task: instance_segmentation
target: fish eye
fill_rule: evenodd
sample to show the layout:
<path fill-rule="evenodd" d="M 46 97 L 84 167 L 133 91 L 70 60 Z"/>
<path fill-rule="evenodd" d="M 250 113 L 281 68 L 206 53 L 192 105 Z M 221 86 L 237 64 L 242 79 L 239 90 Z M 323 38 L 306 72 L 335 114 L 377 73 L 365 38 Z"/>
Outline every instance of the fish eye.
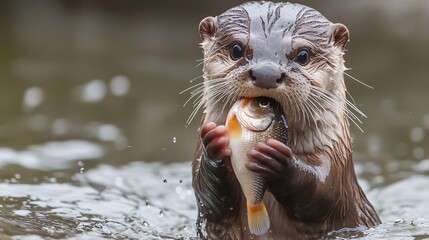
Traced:
<path fill-rule="evenodd" d="M 308 49 L 303 49 L 299 51 L 296 57 L 296 61 L 301 65 L 305 65 L 309 62 L 310 56 Z"/>
<path fill-rule="evenodd" d="M 233 45 L 230 50 L 230 55 L 233 60 L 239 60 L 242 56 L 243 58 L 244 52 L 242 46 L 239 44 L 237 43 Z"/>
<path fill-rule="evenodd" d="M 259 106 L 262 108 L 269 108 L 270 106 L 270 101 L 266 98 L 261 98 L 259 101 Z"/>

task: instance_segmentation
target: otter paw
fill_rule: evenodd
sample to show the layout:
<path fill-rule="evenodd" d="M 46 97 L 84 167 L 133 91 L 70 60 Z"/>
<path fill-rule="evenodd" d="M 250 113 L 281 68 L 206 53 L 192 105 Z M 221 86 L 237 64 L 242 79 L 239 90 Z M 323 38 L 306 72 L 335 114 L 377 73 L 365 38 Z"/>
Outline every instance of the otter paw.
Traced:
<path fill-rule="evenodd" d="M 201 128 L 201 136 L 202 142 L 206 152 L 208 158 L 212 160 L 225 160 L 231 156 L 231 149 L 227 146 L 229 146 L 229 140 L 226 134 L 226 127 L 222 125 L 218 126 L 214 123 L 210 122 Z"/>
<path fill-rule="evenodd" d="M 246 164 L 247 168 L 252 171 L 262 175 L 268 179 L 275 179 L 282 178 L 285 174 L 289 168 L 290 164 L 293 154 L 290 148 L 283 143 L 279 141 L 273 139 L 269 139 L 266 143 L 260 142 L 256 144 L 255 148 L 249 151 L 248 156 L 251 161 Z"/>

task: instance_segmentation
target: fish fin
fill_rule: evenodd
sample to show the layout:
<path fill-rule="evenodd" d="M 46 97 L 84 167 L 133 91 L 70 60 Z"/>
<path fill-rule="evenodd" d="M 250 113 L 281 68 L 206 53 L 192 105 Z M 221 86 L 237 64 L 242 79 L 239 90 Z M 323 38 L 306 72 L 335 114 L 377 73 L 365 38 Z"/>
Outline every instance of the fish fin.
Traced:
<path fill-rule="evenodd" d="M 252 234 L 258 235 L 262 235 L 266 233 L 270 227 L 270 221 L 268 213 L 265 206 L 263 202 L 261 200 L 261 202 L 255 205 L 250 203 L 247 203 L 248 220 L 249 229 Z"/>
<path fill-rule="evenodd" d="M 228 119 L 227 126 L 227 132 L 230 138 L 235 139 L 239 139 L 241 136 L 242 132 L 241 127 L 239 123 L 236 115 L 234 114 Z"/>

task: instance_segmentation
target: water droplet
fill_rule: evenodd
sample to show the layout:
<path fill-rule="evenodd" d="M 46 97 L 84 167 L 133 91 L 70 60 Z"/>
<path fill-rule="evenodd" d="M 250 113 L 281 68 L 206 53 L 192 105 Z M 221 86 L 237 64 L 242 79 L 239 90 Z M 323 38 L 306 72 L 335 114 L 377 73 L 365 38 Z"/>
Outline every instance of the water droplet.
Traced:
<path fill-rule="evenodd" d="M 134 221 L 132 217 L 127 216 L 123 219 L 127 222 L 130 223 Z"/>
<path fill-rule="evenodd" d="M 167 183 L 167 179 L 165 179 L 164 178 L 163 183 Z"/>
<path fill-rule="evenodd" d="M 229 210 L 232 211 L 235 209 L 232 207 L 230 207 Z"/>
<path fill-rule="evenodd" d="M 163 147 L 162 146 L 161 151 L 166 151 L 166 149 L 167 148 Z"/>
<path fill-rule="evenodd" d="M 394 221 L 396 222 L 393 223 L 397 224 L 404 223 L 404 220 L 400 218 Z"/>
<path fill-rule="evenodd" d="M 78 165 L 79 167 L 83 167 L 84 165 L 83 161 L 78 161 Z"/>
<path fill-rule="evenodd" d="M 172 139 L 173 143 L 175 143 L 177 142 L 177 138 L 175 137 L 173 137 L 173 141 Z"/>
<path fill-rule="evenodd" d="M 148 227 L 149 227 L 149 223 L 147 221 L 143 221 L 142 224 L 143 226 Z"/>
<path fill-rule="evenodd" d="M 85 170 L 82 166 L 80 169 L 80 173 L 83 174 Z"/>
<path fill-rule="evenodd" d="M 163 217 L 164 215 L 163 209 L 162 211 L 161 209 L 158 215 L 159 217 Z"/>

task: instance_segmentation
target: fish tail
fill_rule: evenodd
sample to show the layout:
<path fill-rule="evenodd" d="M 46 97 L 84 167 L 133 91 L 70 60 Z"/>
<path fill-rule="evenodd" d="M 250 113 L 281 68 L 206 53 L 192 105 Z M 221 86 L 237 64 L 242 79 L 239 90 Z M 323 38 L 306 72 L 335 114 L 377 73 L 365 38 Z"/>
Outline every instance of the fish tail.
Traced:
<path fill-rule="evenodd" d="M 270 227 L 270 221 L 268 213 L 265 206 L 263 202 L 261 201 L 261 202 L 256 204 L 248 203 L 247 202 L 248 221 L 249 229 L 252 234 L 258 235 L 262 235 L 266 233 Z"/>

